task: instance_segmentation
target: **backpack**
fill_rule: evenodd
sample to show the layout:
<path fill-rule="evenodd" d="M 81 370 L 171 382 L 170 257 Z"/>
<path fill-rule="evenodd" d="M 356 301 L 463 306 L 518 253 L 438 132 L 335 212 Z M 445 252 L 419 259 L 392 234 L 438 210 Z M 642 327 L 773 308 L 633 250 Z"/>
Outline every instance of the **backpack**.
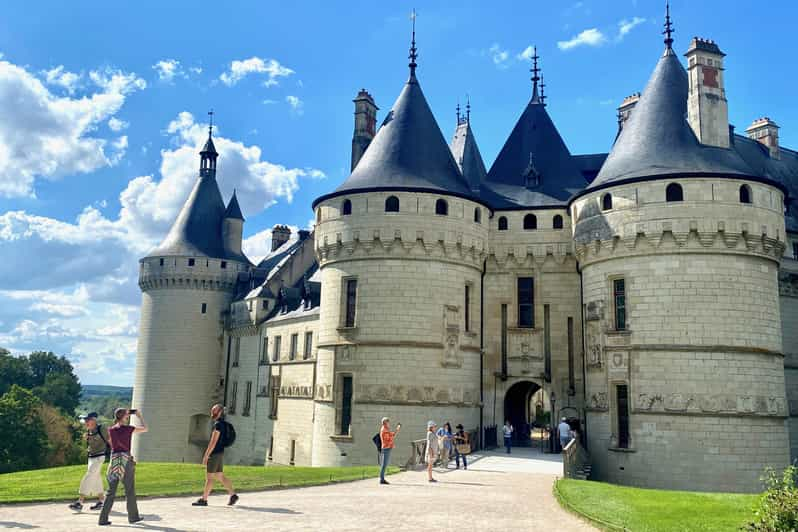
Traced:
<path fill-rule="evenodd" d="M 224 431 L 222 431 L 221 438 L 222 444 L 225 448 L 233 445 L 236 439 L 236 433 L 234 428 L 232 424 L 226 421 L 222 421 L 224 424 Z"/>
<path fill-rule="evenodd" d="M 382 450 L 381 438 L 380 433 L 378 433 L 373 436 L 372 440 L 377 448 L 378 452 Z"/>
<path fill-rule="evenodd" d="M 102 433 L 103 428 L 100 424 L 99 426 L 98 424 L 97 429 L 98 434 L 102 440 L 105 444 L 105 459 L 107 460 L 110 458 L 111 454 L 111 447 L 109 443 L 105 438 Z"/>

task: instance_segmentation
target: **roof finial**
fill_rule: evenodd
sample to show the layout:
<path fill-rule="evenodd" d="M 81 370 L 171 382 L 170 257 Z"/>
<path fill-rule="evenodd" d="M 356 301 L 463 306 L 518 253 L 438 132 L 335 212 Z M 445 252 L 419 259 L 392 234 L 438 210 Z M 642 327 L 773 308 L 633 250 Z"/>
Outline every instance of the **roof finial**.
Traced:
<path fill-rule="evenodd" d="M 415 40 L 415 30 L 416 12 L 414 8 L 411 13 L 412 27 L 412 33 L 411 46 L 409 56 L 410 61 L 409 65 L 410 71 L 410 75 L 411 79 L 415 79 L 415 70 L 417 66 L 416 60 L 418 56 L 417 51 Z"/>
<path fill-rule="evenodd" d="M 670 19 L 669 1 L 666 0 L 666 15 L 663 34 L 666 36 L 664 40 L 665 45 L 668 50 L 672 49 L 672 45 L 673 41 L 672 35 L 675 31 L 672 26 L 671 17 Z"/>
<path fill-rule="evenodd" d="M 459 97 L 458 99 L 456 109 L 456 116 L 457 120 L 456 124 L 459 125 L 461 122 L 461 110 L 459 102 Z"/>
<path fill-rule="evenodd" d="M 213 118 L 214 112 L 212 108 L 208 113 L 209 117 L 210 117 L 209 124 L 209 137 L 210 139 L 212 135 L 213 123 Z"/>
<path fill-rule="evenodd" d="M 471 109 L 470 102 L 470 97 L 467 93 L 466 117 L 466 122 L 470 124 L 470 113 Z"/>
<path fill-rule="evenodd" d="M 538 62 L 539 56 L 537 55 L 536 46 L 533 49 L 533 54 L 531 58 L 533 62 L 533 65 L 531 69 L 532 75 L 531 79 L 533 83 L 533 91 L 532 100 L 537 103 L 539 101 L 538 92 L 538 81 L 540 80 L 539 73 Z"/>
<path fill-rule="evenodd" d="M 540 80 L 540 103 L 545 106 L 545 102 L 546 98 L 544 91 L 544 90 L 546 86 L 542 75 L 541 73 Z"/>

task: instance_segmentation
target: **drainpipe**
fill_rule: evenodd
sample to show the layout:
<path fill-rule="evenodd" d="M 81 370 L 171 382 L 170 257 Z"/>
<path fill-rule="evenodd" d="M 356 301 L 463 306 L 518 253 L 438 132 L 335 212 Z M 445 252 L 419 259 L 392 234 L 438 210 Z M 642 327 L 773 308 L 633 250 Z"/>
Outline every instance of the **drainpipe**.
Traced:
<path fill-rule="evenodd" d="M 585 357 L 586 349 L 586 325 L 583 298 L 583 275 L 579 264 L 577 260 L 576 266 L 576 270 L 579 275 L 580 286 L 579 299 L 580 309 L 582 320 L 582 380 L 583 402 L 582 409 L 584 420 L 584 425 L 583 429 L 584 437 L 584 446 L 587 451 L 588 447 L 588 443 L 587 432 L 588 434 L 586 403 L 587 405 L 586 386 L 586 361 Z"/>
<path fill-rule="evenodd" d="M 480 364 L 479 368 L 480 390 L 480 404 L 479 408 L 480 412 L 479 421 L 479 440 L 482 448 L 485 449 L 484 440 L 484 425 L 483 421 L 484 413 L 484 330 L 484 281 L 486 273 L 486 265 L 487 259 L 484 259 L 483 262 L 480 281 Z"/>

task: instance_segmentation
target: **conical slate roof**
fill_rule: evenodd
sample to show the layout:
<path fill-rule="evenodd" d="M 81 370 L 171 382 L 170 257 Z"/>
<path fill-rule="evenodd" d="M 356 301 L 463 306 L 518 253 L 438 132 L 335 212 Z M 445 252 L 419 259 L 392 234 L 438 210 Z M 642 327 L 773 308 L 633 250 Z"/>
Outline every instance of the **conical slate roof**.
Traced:
<path fill-rule="evenodd" d="M 239 220 L 245 221 L 237 199 L 236 191 L 234 190 L 231 198 L 226 209 L 224 214 L 224 218 L 241 219 Z"/>
<path fill-rule="evenodd" d="M 532 98 L 522 114 L 489 171 L 480 195 L 496 209 L 564 206 L 573 194 L 584 188 L 586 182 L 579 168 L 535 91 Z"/>
<path fill-rule="evenodd" d="M 625 182 L 661 177 L 717 176 L 752 177 L 755 173 L 743 160 L 735 150 L 702 145 L 697 139 L 686 119 L 689 82 L 686 71 L 671 48 L 667 46 L 631 115 L 621 132 L 599 173 L 587 190 L 594 190 Z"/>
<path fill-rule="evenodd" d="M 457 165 L 470 187 L 472 191 L 478 191 L 487 174 L 485 166 L 476 142 L 469 120 L 465 120 L 458 123 L 453 137 L 450 146 L 451 151 Z"/>
<path fill-rule="evenodd" d="M 378 191 L 426 191 L 476 199 L 468 184 L 461 174 L 415 76 L 412 74 L 359 163 L 348 178 L 333 192 L 317 198 L 313 204 L 314 208 L 321 201 L 348 193 Z"/>
<path fill-rule="evenodd" d="M 209 134 L 208 140 L 206 142 L 201 152 L 199 153 L 203 154 L 207 153 L 212 154 L 218 154 L 212 139 L 211 135 Z"/>

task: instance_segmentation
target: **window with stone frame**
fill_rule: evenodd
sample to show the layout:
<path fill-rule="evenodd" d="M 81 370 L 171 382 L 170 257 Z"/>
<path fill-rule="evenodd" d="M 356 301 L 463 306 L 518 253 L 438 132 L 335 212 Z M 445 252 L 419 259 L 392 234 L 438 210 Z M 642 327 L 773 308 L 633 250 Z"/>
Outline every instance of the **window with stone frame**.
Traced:
<path fill-rule="evenodd" d="M 342 204 L 342 215 L 346 216 L 352 214 L 352 205 L 351 200 L 347 199 L 345 199 Z"/>
<path fill-rule="evenodd" d="M 518 315 L 517 326 L 520 328 L 534 328 L 534 281 L 532 277 L 519 277 L 517 280 L 517 303 Z"/>
<path fill-rule="evenodd" d="M 236 337 L 234 343 L 234 352 L 232 364 L 233 367 L 238 367 L 240 360 L 240 345 L 241 341 L 240 337 Z"/>
<path fill-rule="evenodd" d="M 242 411 L 242 416 L 249 416 L 251 408 L 252 386 L 252 381 L 246 381 L 246 394 L 244 398 L 244 403 Z"/>
<path fill-rule="evenodd" d="M 751 188 L 746 184 L 742 184 L 739 189 L 739 199 L 740 203 L 748 204 L 752 204 L 752 195 Z"/>
<path fill-rule="evenodd" d="M 792 258 L 798 260 L 798 241 L 794 241 L 792 244 L 792 251 L 793 255 Z"/>
<path fill-rule="evenodd" d="M 385 201 L 385 212 L 400 212 L 400 203 L 398 197 L 394 196 L 389 196 Z"/>
<path fill-rule="evenodd" d="M 624 278 L 611 279 L 613 295 L 613 300 L 614 330 L 619 331 L 625 331 L 627 327 L 626 293 L 625 280 Z"/>
<path fill-rule="evenodd" d="M 353 376 L 350 374 L 339 374 L 338 379 L 337 393 L 336 424 L 337 435 L 344 436 L 350 436 L 351 432 L 353 394 Z"/>
<path fill-rule="evenodd" d="M 355 327 L 356 321 L 357 293 L 357 279 L 351 278 L 345 280 L 344 285 L 345 291 L 344 296 L 345 300 L 344 311 L 344 320 L 343 327 Z"/>
<path fill-rule="evenodd" d="M 477 206 L 474 211 L 474 222 L 480 224 L 481 224 L 481 209 Z"/>
<path fill-rule="evenodd" d="M 307 331 L 305 334 L 304 346 L 303 355 L 303 359 L 306 360 L 310 359 L 312 355 L 313 335 L 313 331 Z"/>
<path fill-rule="evenodd" d="M 298 333 L 293 333 L 290 338 L 289 360 L 295 360 L 296 358 L 298 347 Z"/>
<path fill-rule="evenodd" d="M 229 414 L 236 414 L 237 394 L 237 381 L 233 381 L 231 387 L 231 399 L 228 411 Z"/>
<path fill-rule="evenodd" d="M 684 200 L 683 194 L 683 190 L 680 184 L 676 183 L 669 183 L 666 188 L 666 202 L 680 202 Z"/>
<path fill-rule="evenodd" d="M 448 215 L 448 204 L 446 200 L 442 199 L 437 199 L 435 205 L 435 214 L 444 216 Z"/>
<path fill-rule="evenodd" d="M 465 332 L 470 332 L 471 328 L 471 290 L 472 286 L 471 283 L 466 283 L 464 289 L 464 328 Z"/>
<path fill-rule="evenodd" d="M 506 217 L 502 216 L 498 218 L 498 229 L 499 231 L 503 231 L 508 230 L 508 221 Z"/>
<path fill-rule="evenodd" d="M 267 336 L 264 336 L 263 339 L 261 356 L 259 361 L 259 365 L 268 365 L 268 355 L 269 341 Z"/>
<path fill-rule="evenodd" d="M 281 348 L 281 336 L 274 336 L 273 349 L 272 361 L 279 361 L 281 353 L 280 354 Z"/>
<path fill-rule="evenodd" d="M 629 407 L 629 396 L 627 384 L 618 384 L 615 386 L 616 394 L 616 411 L 617 447 L 625 449 L 630 447 Z"/>
<path fill-rule="evenodd" d="M 269 417 L 272 419 L 277 419 L 278 409 L 278 404 L 280 385 L 280 375 L 270 374 L 270 389 L 269 393 L 270 403 L 270 413 Z"/>
<path fill-rule="evenodd" d="M 560 215 L 556 215 L 553 217 L 553 221 L 552 225 L 553 229 L 563 229 L 563 217 Z"/>
<path fill-rule="evenodd" d="M 524 216 L 523 221 L 523 230 L 533 230 L 537 229 L 537 220 L 535 215 L 530 213 Z"/>

